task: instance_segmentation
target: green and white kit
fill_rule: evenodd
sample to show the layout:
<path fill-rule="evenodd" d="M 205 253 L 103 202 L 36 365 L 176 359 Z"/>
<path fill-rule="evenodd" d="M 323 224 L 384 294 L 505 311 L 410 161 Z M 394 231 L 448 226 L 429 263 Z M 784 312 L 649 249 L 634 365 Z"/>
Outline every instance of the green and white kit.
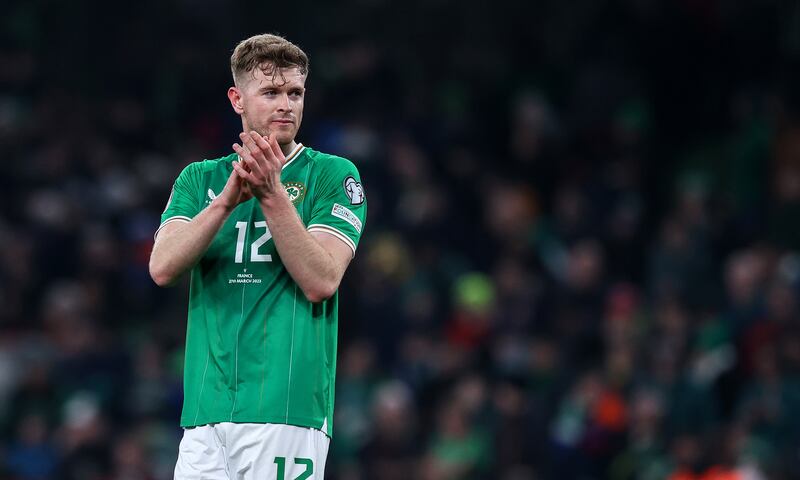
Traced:
<path fill-rule="evenodd" d="M 180 426 L 189 427 L 224 422 L 286 424 L 319 429 L 330 436 L 332 432 L 337 341 L 337 294 L 322 303 L 310 303 L 282 264 L 258 201 L 252 199 L 237 206 L 226 221 L 199 262 L 191 271 L 190 295 L 185 354 L 184 397 Z M 336 236 L 350 247 L 354 255 L 364 226 L 367 204 L 357 169 L 350 161 L 298 145 L 288 157 L 280 179 L 308 231 L 321 231 Z M 235 153 L 222 158 L 193 163 L 186 167 L 177 178 L 159 227 L 174 221 L 189 221 L 211 203 L 221 192 L 232 170 L 231 162 L 237 158 Z"/>

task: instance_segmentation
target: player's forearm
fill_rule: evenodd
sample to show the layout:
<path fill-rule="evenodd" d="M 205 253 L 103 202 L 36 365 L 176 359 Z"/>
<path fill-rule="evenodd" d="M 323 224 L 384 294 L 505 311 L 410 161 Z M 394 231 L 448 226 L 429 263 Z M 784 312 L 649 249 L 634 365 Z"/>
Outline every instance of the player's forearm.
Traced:
<path fill-rule="evenodd" d="M 150 275 L 157 284 L 163 287 L 172 285 L 187 271 L 192 268 L 206 251 L 224 222 L 232 212 L 217 202 L 214 202 L 189 222 L 181 223 L 169 231 L 160 231 L 153 248 L 149 264 Z"/>
<path fill-rule="evenodd" d="M 284 195 L 276 195 L 260 202 L 277 250 L 286 269 L 311 302 L 320 302 L 332 296 L 338 288 L 342 275 L 330 253 L 307 231 L 290 200 Z"/>

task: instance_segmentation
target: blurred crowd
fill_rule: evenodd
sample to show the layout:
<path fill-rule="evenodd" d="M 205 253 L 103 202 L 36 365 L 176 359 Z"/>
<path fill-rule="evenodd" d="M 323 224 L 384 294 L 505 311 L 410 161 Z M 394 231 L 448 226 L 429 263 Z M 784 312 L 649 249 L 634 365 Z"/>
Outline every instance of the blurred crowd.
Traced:
<path fill-rule="evenodd" d="M 241 125 L 226 100 L 229 55 L 238 40 L 265 31 L 285 34 L 311 57 L 305 119 L 298 140 L 313 148 L 345 156 L 358 164 L 370 203 L 366 234 L 340 290 L 340 340 L 334 434 L 325 478 L 340 480 L 604 479 L 747 480 L 800 478 L 800 108 L 800 3 L 775 1 L 652 0 L 515 2 L 354 0 L 327 4 L 218 1 L 126 2 L 30 0 L 0 4 L 0 190 L 0 478 L 19 480 L 157 480 L 171 478 L 179 440 L 187 286 L 157 289 L 146 270 L 154 232 L 175 176 L 189 162 L 226 155 Z"/>

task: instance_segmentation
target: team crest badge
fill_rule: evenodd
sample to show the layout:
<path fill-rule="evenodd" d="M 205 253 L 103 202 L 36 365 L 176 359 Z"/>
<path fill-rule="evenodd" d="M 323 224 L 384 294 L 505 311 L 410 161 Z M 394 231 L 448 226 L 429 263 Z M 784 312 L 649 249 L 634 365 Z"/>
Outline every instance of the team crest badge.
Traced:
<path fill-rule="evenodd" d="M 305 185 L 299 182 L 289 182 L 284 185 L 286 193 L 293 204 L 297 204 L 302 201 L 305 195 L 306 191 Z"/>
<path fill-rule="evenodd" d="M 357 182 L 353 176 L 347 176 L 343 182 L 343 186 L 346 194 L 352 205 L 359 205 L 363 203 L 365 199 L 365 195 L 361 183 Z"/>

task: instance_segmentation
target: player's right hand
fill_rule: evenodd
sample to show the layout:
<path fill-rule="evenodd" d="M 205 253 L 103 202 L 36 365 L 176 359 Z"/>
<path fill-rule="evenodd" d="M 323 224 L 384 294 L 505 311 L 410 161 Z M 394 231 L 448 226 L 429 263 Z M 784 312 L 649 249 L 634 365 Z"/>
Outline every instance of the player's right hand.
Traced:
<path fill-rule="evenodd" d="M 221 193 L 213 201 L 217 202 L 227 210 L 232 210 L 240 204 L 252 198 L 253 196 L 246 182 L 238 176 L 234 169 L 230 175 Z"/>

